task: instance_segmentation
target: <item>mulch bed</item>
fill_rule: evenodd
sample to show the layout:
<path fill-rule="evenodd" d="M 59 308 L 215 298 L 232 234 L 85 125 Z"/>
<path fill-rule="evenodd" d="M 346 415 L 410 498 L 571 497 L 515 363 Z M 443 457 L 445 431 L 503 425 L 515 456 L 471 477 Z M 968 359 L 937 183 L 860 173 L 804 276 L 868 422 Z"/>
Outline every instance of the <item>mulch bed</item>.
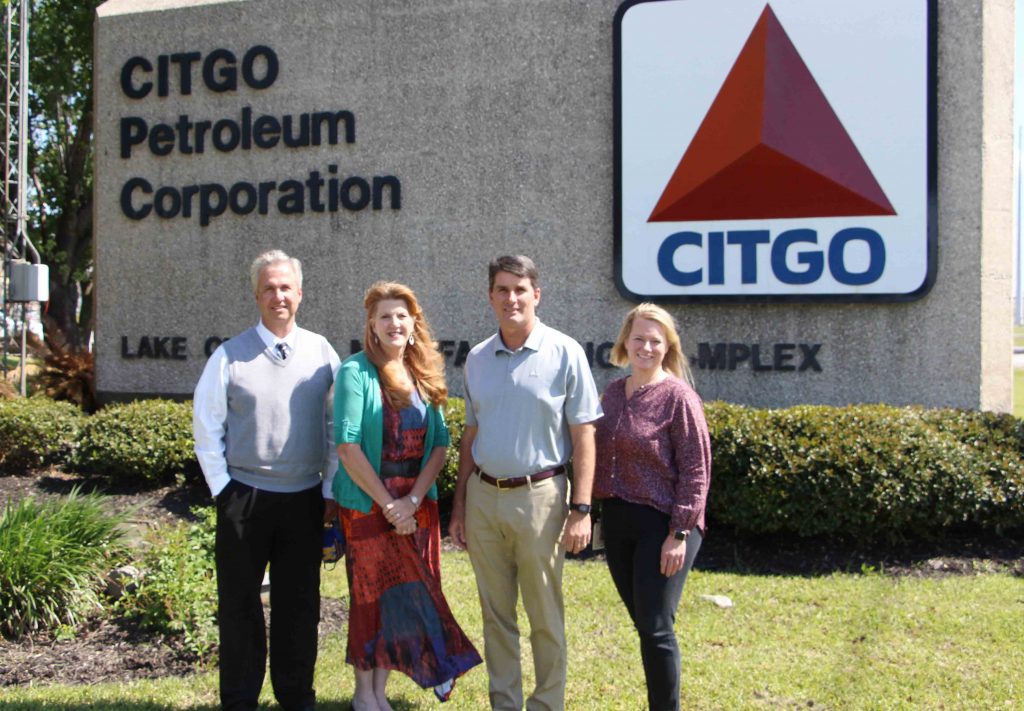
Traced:
<path fill-rule="evenodd" d="M 90 684 L 172 676 L 185 676 L 203 667 L 201 662 L 188 652 L 177 638 L 164 636 L 142 629 L 136 620 L 97 617 L 76 628 L 72 638 L 57 638 L 52 632 L 40 632 L 15 641 L 0 639 L 0 686 L 47 683 Z M 119 511 L 130 510 L 131 540 L 141 541 L 146 530 L 183 520 L 194 520 L 191 507 L 210 503 L 209 491 L 202 487 L 170 487 L 144 489 L 126 486 L 103 490 L 112 508 Z M 0 506 L 27 496 L 42 498 L 65 495 L 78 485 L 85 491 L 96 490 L 96 484 L 56 470 L 49 470 L 30 476 L 0 476 Z M 341 600 L 324 598 L 321 602 L 320 636 L 344 629 L 347 621 L 347 604 Z M 269 606 L 265 606 L 265 615 L 269 621 Z"/>
<path fill-rule="evenodd" d="M 1024 534 L 1000 537 L 964 531 L 930 542 L 910 542 L 865 550 L 852 544 L 833 541 L 805 540 L 780 536 L 743 538 L 722 527 L 711 527 L 697 561 L 697 569 L 742 572 L 752 574 L 814 575 L 871 570 L 895 576 L 933 577 L 1007 572 L 1024 577 Z M 189 674 L 196 670 L 198 661 L 185 652 L 178 641 L 143 631 L 134 621 L 114 618 L 95 618 L 77 629 L 72 639 L 56 639 L 51 633 L 40 633 L 15 642 L 0 639 L 0 686 L 33 683 L 93 683 Z M 131 511 L 132 540 L 141 541 L 146 530 L 182 520 L 192 520 L 191 507 L 210 503 L 209 492 L 203 486 L 148 489 L 124 486 L 102 490 L 112 508 Z M 0 476 L 0 505 L 27 496 L 64 496 L 76 486 L 92 491 L 97 485 L 54 469 L 27 476 Z M 347 618 L 347 607 L 343 600 L 322 600 L 320 635 L 344 629 Z M 589 551 L 578 558 L 589 559 L 602 557 Z M 442 511 L 442 522 L 446 521 L 448 511 Z"/>
<path fill-rule="evenodd" d="M 183 648 L 179 639 L 157 635 L 140 628 L 137 622 L 121 618 L 95 618 L 76 629 L 74 638 L 59 639 L 49 632 L 25 637 L 17 642 L 0 639 L 0 687 L 33 683 L 93 684 L 103 682 L 117 682 L 168 676 L 187 676 L 202 667 L 202 663 Z M 321 602 L 321 621 L 319 631 L 321 636 L 344 629 L 348 608 L 342 600 L 324 598 Z"/>

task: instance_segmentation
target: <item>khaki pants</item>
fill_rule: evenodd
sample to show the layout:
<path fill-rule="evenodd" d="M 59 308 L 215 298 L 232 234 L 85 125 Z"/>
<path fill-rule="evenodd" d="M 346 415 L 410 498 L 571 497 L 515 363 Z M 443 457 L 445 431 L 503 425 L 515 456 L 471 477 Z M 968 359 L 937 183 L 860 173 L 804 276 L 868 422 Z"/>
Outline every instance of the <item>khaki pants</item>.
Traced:
<path fill-rule="evenodd" d="M 562 532 L 567 513 L 567 477 L 562 475 L 513 489 L 498 489 L 473 474 L 467 484 L 466 529 L 468 549 L 477 582 L 483 617 L 486 666 L 488 670 L 491 708 L 503 711 L 521 711 L 523 703 L 519 634 L 516 613 L 517 596 L 520 590 L 530 626 L 530 642 L 534 659 L 536 686 L 526 705 L 527 711 L 561 711 L 564 707 L 566 652 L 562 590 L 562 571 L 564 559 Z"/>

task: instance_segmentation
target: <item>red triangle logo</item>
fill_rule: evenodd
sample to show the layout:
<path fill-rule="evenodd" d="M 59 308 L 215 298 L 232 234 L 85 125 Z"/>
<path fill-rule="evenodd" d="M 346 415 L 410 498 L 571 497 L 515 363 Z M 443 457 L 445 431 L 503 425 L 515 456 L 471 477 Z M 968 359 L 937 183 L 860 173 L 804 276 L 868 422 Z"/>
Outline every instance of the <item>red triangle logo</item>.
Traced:
<path fill-rule="evenodd" d="M 648 222 L 882 215 L 895 215 L 895 211 L 782 26 L 767 4 L 653 211 Z"/>

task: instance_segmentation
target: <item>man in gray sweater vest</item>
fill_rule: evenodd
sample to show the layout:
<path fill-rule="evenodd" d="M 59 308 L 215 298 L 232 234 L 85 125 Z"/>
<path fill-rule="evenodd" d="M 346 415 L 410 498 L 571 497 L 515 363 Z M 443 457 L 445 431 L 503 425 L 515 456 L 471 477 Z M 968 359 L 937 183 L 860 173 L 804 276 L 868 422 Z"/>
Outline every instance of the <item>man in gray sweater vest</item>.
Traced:
<path fill-rule="evenodd" d="M 276 249 L 259 255 L 250 268 L 260 319 L 257 325 L 222 344 L 211 356 L 195 390 L 193 424 L 196 453 L 217 506 L 216 550 L 220 644 L 220 696 L 223 709 L 255 709 L 264 678 L 267 644 L 260 593 L 264 573 L 269 563 L 271 586 L 270 671 L 275 697 L 286 711 L 302 711 L 316 707 L 313 685 L 319 615 L 319 574 L 323 512 L 338 459 L 331 438 L 329 393 L 341 360 L 324 337 L 296 326 L 295 315 L 302 298 L 301 263 Z"/>

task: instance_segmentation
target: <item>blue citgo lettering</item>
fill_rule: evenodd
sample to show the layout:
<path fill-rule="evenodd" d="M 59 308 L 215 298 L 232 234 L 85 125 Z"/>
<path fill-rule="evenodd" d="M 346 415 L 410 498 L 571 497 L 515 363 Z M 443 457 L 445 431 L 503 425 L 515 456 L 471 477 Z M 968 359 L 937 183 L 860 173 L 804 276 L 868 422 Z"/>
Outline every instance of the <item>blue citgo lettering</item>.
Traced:
<path fill-rule="evenodd" d="M 716 285 L 724 284 L 724 232 L 710 232 L 708 235 L 708 283 Z"/>
<path fill-rule="evenodd" d="M 757 257 L 756 250 L 758 244 L 767 244 L 770 240 L 770 234 L 768 230 L 738 230 L 729 232 L 727 239 L 729 244 L 739 244 L 741 248 L 741 283 L 746 284 L 757 283 Z"/>
<path fill-rule="evenodd" d="M 865 285 L 877 281 L 883 273 L 886 259 L 884 242 L 879 234 L 871 229 L 860 227 L 853 227 L 842 230 L 836 234 L 829 245 L 828 254 L 828 264 L 833 277 L 840 283 L 853 286 Z M 869 262 L 866 270 L 858 273 L 847 271 L 845 264 L 845 248 L 848 243 L 856 240 L 860 240 L 866 243 L 869 249 Z"/>
<path fill-rule="evenodd" d="M 657 259 L 658 269 L 664 279 L 675 286 L 692 286 L 702 282 L 702 269 L 686 272 L 677 269 L 674 264 L 674 254 L 682 246 L 691 246 L 702 247 L 703 239 L 701 233 L 682 231 L 668 236 L 659 249 Z"/>
<path fill-rule="evenodd" d="M 786 284 L 800 285 L 813 283 L 821 277 L 824 266 L 824 259 L 820 251 L 802 251 L 797 256 L 797 262 L 806 266 L 805 270 L 799 271 L 791 270 L 787 264 L 786 256 L 790 246 L 795 243 L 806 243 L 817 244 L 818 240 L 817 233 L 813 230 L 804 228 L 789 230 L 782 233 L 773 242 L 771 250 L 771 264 L 772 270 L 777 279 Z"/>
<path fill-rule="evenodd" d="M 697 247 L 706 258 L 707 268 L 707 285 L 721 285 L 725 283 L 726 245 L 739 245 L 740 275 L 742 284 L 758 284 L 758 245 L 770 244 L 770 267 L 775 277 L 783 284 L 802 285 L 814 283 L 821 278 L 825 270 L 826 259 L 822 249 L 804 249 L 796 252 L 796 263 L 803 266 L 802 270 L 791 269 L 787 261 L 788 253 L 798 244 L 819 244 L 817 231 L 806 228 L 783 231 L 773 241 L 768 230 L 752 230 L 714 231 L 708 233 L 706 248 L 703 233 L 688 231 L 675 232 L 667 237 L 658 250 L 657 259 L 658 270 L 666 281 L 676 286 L 694 286 L 704 282 L 704 270 L 700 268 L 689 271 L 680 270 L 675 266 L 674 259 L 678 249 L 687 246 Z M 838 231 L 828 245 L 827 264 L 828 270 L 837 282 L 850 286 L 860 286 L 873 283 L 882 276 L 886 262 L 885 242 L 876 231 L 862 227 L 852 227 Z M 869 256 L 867 268 L 859 272 L 850 271 L 845 264 L 847 244 L 859 240 L 867 245 Z M 125 207 L 125 214 L 133 217 L 131 209 Z M 131 189 L 141 188 L 134 184 Z"/>

